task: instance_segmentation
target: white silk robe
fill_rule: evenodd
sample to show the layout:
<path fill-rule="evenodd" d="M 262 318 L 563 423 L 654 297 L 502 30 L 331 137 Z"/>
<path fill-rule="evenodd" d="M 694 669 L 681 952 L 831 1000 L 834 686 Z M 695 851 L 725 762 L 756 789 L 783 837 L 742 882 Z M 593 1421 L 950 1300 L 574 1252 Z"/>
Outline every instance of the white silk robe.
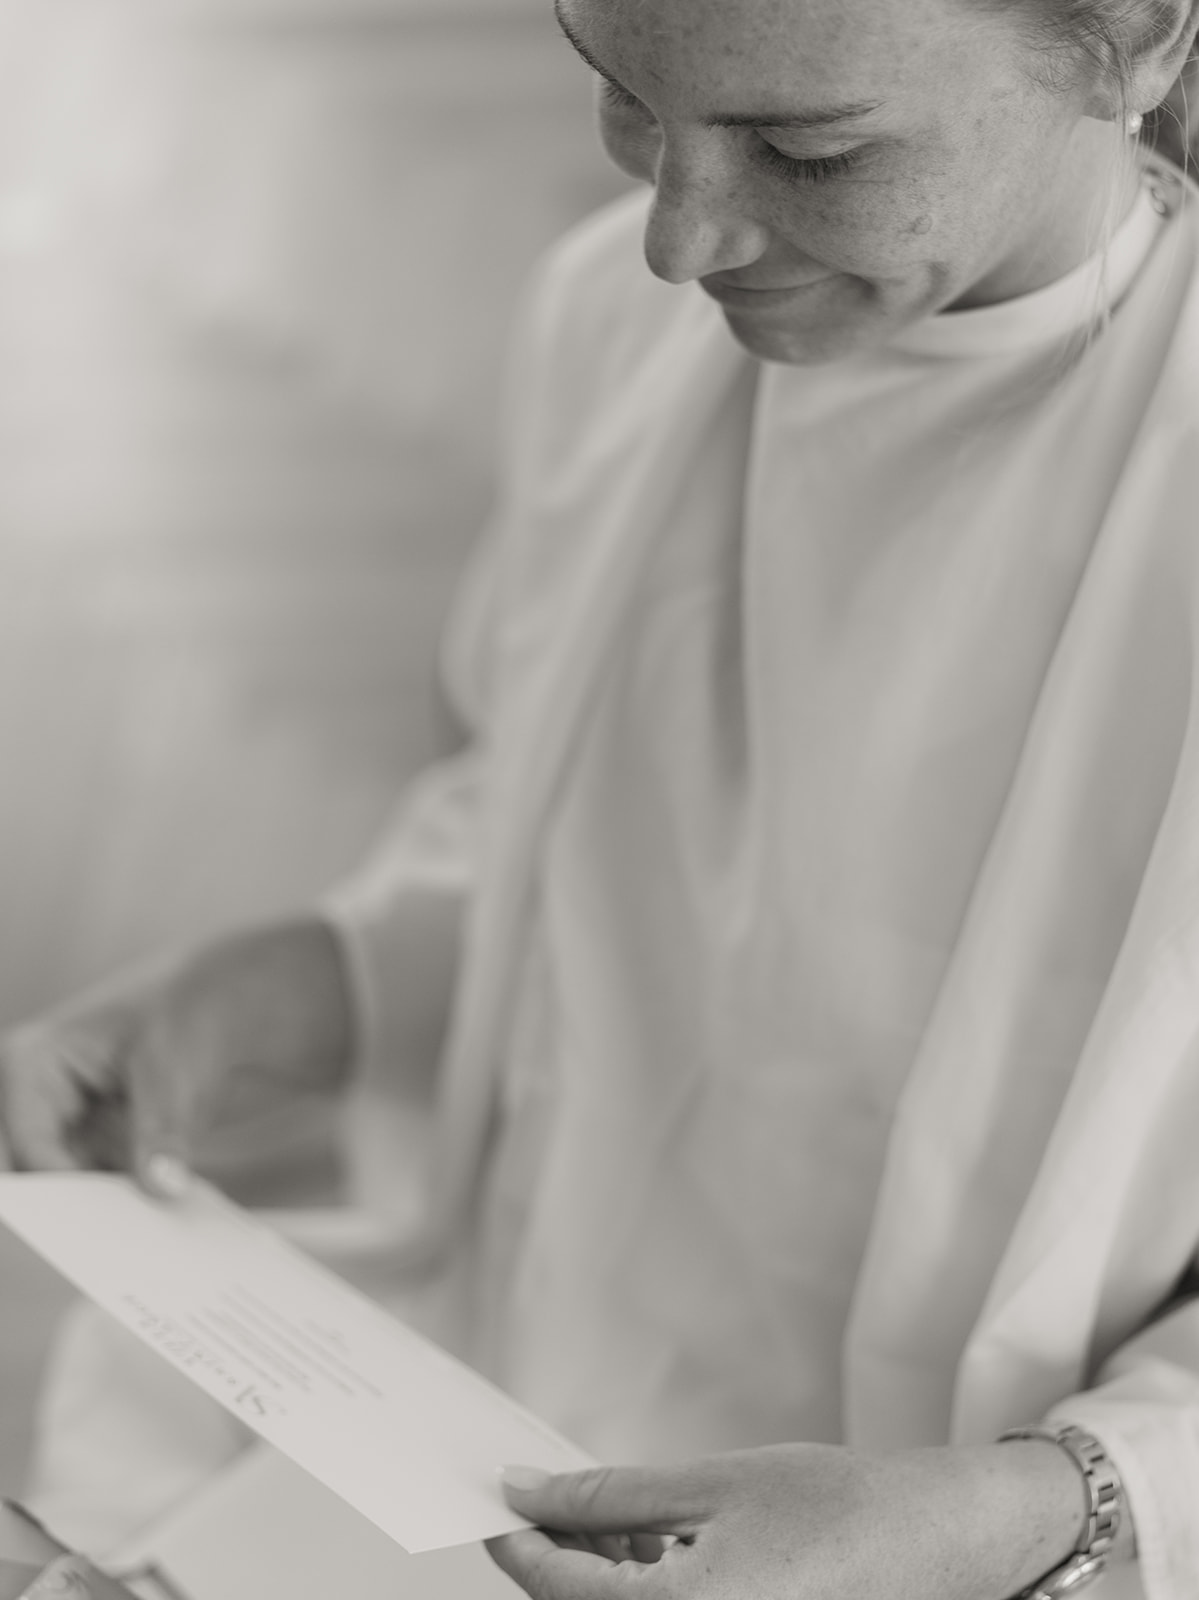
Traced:
<path fill-rule="evenodd" d="M 831 986 L 861 982 L 861 1039 L 880 1037 L 878 1062 L 844 1054 L 852 1093 L 880 1091 L 881 1146 L 861 1160 L 866 1211 L 836 1321 L 836 1433 L 862 1448 L 980 1440 L 1052 1412 L 1099 1433 L 1122 1470 L 1136 1521 L 1140 1559 L 1099 1589 L 1171 1600 L 1199 1594 L 1199 1301 L 1163 1313 L 1199 1247 L 1199 234 L 1195 198 L 1164 178 L 1165 218 L 1142 207 L 1106 265 L 1012 305 L 933 319 L 866 361 L 834 368 L 757 370 L 702 293 L 655 284 L 638 256 L 642 201 L 624 201 L 565 240 L 539 278 L 517 348 L 508 475 L 496 533 L 464 596 L 447 665 L 478 734 L 467 754 L 426 776 L 373 863 L 328 903 L 356 978 L 365 1104 L 408 1095 L 442 1004 L 452 1016 L 437 1082 L 425 1213 L 412 1257 L 447 1260 L 472 1331 L 458 1340 L 525 1398 L 601 1454 L 677 1454 L 772 1434 L 748 1399 L 739 1418 L 703 1411 L 721 1338 L 731 1373 L 761 1356 L 737 1331 L 699 1329 L 690 1427 L 685 1394 L 655 1412 L 652 1319 L 677 1295 L 691 1327 L 720 1321 L 701 1272 L 624 1284 L 606 1230 L 626 1186 L 664 1158 L 669 1095 L 635 1063 L 709 1048 L 694 1016 L 726 968 L 729 905 L 759 903 L 721 897 L 728 864 L 714 847 L 695 880 L 718 935 L 638 1007 L 637 976 L 666 961 L 647 916 L 686 941 L 705 913 L 678 903 L 682 872 L 668 862 L 672 815 L 693 859 L 716 837 L 677 777 L 691 763 L 708 805 L 729 748 L 767 750 L 765 789 L 790 807 L 756 878 L 772 905 L 771 948 L 814 948 L 811 971 L 827 977 L 779 1031 L 806 1072 L 805 1018 Z M 740 606 L 746 636 L 721 645 L 758 688 L 730 708 L 727 675 L 710 674 L 708 700 L 676 662 L 676 701 L 647 667 L 674 571 L 711 544 L 711 570 L 745 582 L 735 534 L 771 563 L 770 581 Z M 544 1080 L 577 1032 L 613 1069 L 601 1093 Z M 452 1000 L 413 966 L 430 927 L 462 949 Z M 1112 318 L 1083 351 L 1054 335 L 1105 290 L 1116 297 Z M 937 926 L 923 966 L 888 923 L 925 915 Z M 853 793 L 856 737 L 880 792 Z M 704 1254 L 678 1202 L 679 1258 Z M 660 726 L 660 758 L 617 770 Z M 717 593 L 709 632 L 694 662 L 711 661 L 720 624 Z M 841 889 L 866 908 L 848 936 Z M 792 1003 L 777 981 L 755 991 L 785 1011 Z M 908 847 L 929 891 L 902 882 Z M 750 1260 L 771 1214 L 746 1222 Z M 836 869 L 820 884 L 822 828 Z"/>

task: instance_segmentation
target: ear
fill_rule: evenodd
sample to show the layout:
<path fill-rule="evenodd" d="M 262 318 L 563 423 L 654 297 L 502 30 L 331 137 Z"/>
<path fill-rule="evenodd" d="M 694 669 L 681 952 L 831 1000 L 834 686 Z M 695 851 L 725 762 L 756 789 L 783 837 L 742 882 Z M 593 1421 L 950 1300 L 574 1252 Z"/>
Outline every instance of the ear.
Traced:
<path fill-rule="evenodd" d="M 1152 22 L 1144 28 L 1131 53 L 1130 70 L 1127 86 L 1127 109 L 1147 112 L 1164 102 L 1182 73 L 1195 46 L 1199 23 L 1199 0 L 1157 0 L 1145 10 L 1152 13 Z"/>

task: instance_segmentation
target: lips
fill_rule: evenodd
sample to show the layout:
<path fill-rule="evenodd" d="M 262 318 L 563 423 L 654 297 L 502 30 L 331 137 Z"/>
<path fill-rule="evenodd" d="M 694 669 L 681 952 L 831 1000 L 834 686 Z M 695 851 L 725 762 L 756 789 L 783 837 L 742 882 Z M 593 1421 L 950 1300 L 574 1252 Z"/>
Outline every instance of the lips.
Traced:
<path fill-rule="evenodd" d="M 790 303 L 810 289 L 826 281 L 827 277 L 823 276 L 803 283 L 780 286 L 747 286 L 730 284 L 714 278 L 701 280 L 701 288 L 715 300 L 731 309 L 764 310 Z"/>

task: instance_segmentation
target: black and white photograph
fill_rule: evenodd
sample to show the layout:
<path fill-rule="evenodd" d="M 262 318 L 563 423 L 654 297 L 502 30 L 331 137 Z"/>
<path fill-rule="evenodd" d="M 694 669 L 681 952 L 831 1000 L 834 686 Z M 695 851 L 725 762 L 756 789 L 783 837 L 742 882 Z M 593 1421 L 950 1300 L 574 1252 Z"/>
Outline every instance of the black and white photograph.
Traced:
<path fill-rule="evenodd" d="M 1199 1600 L 1199 0 L 0 0 L 0 1600 Z"/>

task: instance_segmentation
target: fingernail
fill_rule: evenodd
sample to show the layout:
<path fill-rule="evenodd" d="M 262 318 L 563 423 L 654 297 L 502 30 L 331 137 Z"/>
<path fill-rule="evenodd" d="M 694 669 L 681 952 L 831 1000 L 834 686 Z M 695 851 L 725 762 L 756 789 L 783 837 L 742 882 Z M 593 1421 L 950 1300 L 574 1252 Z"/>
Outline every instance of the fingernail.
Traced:
<path fill-rule="evenodd" d="M 500 1469 L 503 1482 L 506 1487 L 520 1493 L 531 1493 L 543 1488 L 550 1480 L 552 1475 L 540 1469 L 521 1465 L 510 1465 Z"/>
<path fill-rule="evenodd" d="M 191 1185 L 191 1175 L 185 1164 L 177 1158 L 163 1153 L 156 1153 L 145 1161 L 143 1168 L 144 1181 L 148 1189 L 162 1199 L 177 1201 L 185 1197 Z"/>

